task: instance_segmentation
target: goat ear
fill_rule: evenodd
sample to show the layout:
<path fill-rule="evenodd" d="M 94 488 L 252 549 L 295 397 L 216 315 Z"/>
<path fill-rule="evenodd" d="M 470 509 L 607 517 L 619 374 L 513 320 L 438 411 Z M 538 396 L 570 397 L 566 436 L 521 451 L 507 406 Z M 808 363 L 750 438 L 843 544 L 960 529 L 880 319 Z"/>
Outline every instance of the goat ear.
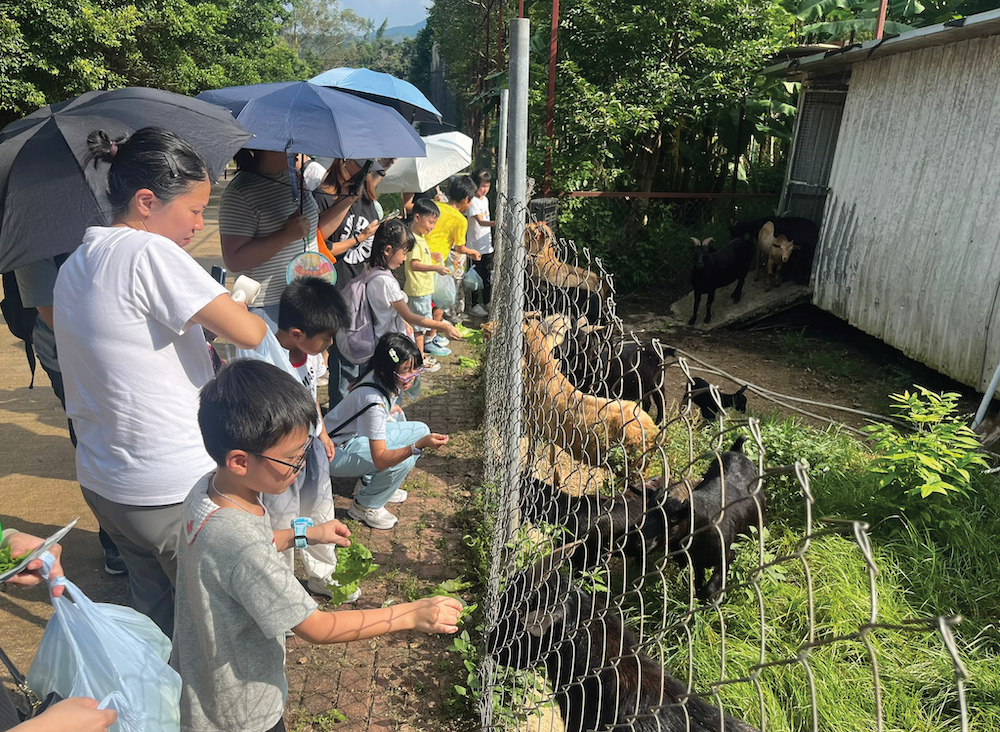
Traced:
<path fill-rule="evenodd" d="M 532 611 L 528 613 L 524 616 L 523 621 L 525 628 L 529 634 L 535 637 L 541 637 L 550 630 L 553 624 L 557 620 L 562 620 L 563 610 L 560 606 L 556 608 Z"/>
<path fill-rule="evenodd" d="M 557 462 L 557 449 L 554 443 L 549 443 L 548 461 L 551 466 L 555 466 Z"/>
<path fill-rule="evenodd" d="M 736 392 L 737 395 L 742 394 L 747 390 L 748 386 L 749 385 L 745 384 Z"/>

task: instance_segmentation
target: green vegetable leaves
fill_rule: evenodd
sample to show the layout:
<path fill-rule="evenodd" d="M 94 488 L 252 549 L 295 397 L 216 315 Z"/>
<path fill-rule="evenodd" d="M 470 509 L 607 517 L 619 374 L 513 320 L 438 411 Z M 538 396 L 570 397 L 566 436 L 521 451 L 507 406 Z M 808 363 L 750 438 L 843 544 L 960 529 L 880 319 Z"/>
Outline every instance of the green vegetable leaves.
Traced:
<path fill-rule="evenodd" d="M 337 570 L 331 577 L 333 584 L 329 584 L 328 588 L 333 595 L 332 600 L 335 604 L 343 604 L 354 591 L 359 587 L 360 581 L 373 573 L 378 569 L 379 565 L 373 562 L 373 555 L 368 549 L 358 542 L 353 542 L 347 547 L 337 547 Z"/>

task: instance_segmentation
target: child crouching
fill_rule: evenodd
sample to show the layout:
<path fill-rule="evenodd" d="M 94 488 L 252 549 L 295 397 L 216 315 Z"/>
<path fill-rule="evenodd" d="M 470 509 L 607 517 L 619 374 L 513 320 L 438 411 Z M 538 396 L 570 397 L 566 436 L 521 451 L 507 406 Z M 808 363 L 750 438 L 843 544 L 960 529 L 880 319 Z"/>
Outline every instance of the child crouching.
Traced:
<path fill-rule="evenodd" d="M 293 528 L 274 531 L 259 497 L 284 493 L 304 464 L 312 442 L 308 433 L 316 418 L 315 404 L 295 378 L 266 363 L 239 359 L 226 367 L 201 392 L 199 423 L 206 448 L 218 465 L 195 486 L 183 504 L 176 593 L 176 618 L 171 663 L 182 676 L 181 729 L 185 732 L 282 732 L 286 690 L 284 635 L 289 630 L 310 643 L 333 643 L 364 639 L 394 631 L 414 629 L 429 633 L 454 633 L 461 606 L 457 599 L 437 597 L 380 609 L 323 613 L 277 554 L 297 543 Z M 350 531 L 335 519 L 303 530 L 301 538 L 310 544 L 348 545 Z"/>

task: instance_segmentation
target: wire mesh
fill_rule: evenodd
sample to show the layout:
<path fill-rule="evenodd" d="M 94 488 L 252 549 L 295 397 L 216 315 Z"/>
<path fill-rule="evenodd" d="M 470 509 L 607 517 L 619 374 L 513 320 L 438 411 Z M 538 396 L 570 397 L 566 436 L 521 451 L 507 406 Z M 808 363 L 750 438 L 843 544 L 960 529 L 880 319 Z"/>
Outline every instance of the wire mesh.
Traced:
<path fill-rule="evenodd" d="M 887 705 L 881 671 L 895 660 L 884 633 L 903 630 L 920 637 L 946 696 L 945 707 L 928 713 L 944 719 L 943 729 L 968 730 L 964 668 L 952 631 L 960 617 L 885 618 L 880 614 L 877 563 L 864 521 L 829 520 L 816 515 L 807 463 L 772 464 L 758 420 L 732 418 L 725 408 L 737 397 L 695 382 L 686 360 L 660 341 L 643 342 L 627 331 L 617 313 L 614 278 L 588 251 L 556 237 L 548 225 L 531 218 L 523 203 L 502 199 L 492 306 L 487 332 L 485 443 L 486 511 L 483 520 L 492 531 L 491 564 L 485 595 L 479 712 L 487 730 L 783 730 L 914 729 Z M 801 533 L 777 542 L 768 532 L 767 497 L 778 480 L 791 481 L 802 510 Z M 832 672 L 859 693 L 861 709 L 851 710 L 852 726 L 838 721 L 845 710 L 825 686 Z M 860 584 L 865 599 L 833 621 L 827 604 L 847 580 Z M 687 399 L 680 405 L 666 402 L 667 382 L 681 379 L 687 383 Z M 835 545 L 842 558 L 834 567 L 815 561 L 817 547 Z"/>

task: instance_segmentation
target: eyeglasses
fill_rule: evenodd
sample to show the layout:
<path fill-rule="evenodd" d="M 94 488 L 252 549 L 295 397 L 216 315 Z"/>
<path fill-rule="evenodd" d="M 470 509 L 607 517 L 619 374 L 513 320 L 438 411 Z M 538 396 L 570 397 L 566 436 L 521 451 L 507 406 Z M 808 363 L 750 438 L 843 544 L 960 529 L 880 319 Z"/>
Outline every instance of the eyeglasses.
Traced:
<path fill-rule="evenodd" d="M 259 453 L 247 451 L 256 456 L 267 460 L 290 468 L 297 474 L 305 467 L 308 455 L 316 437 L 311 434 L 304 446 L 302 455 L 295 463 L 291 463 Z"/>
<path fill-rule="evenodd" d="M 406 382 L 414 380 L 417 377 L 425 370 L 423 366 L 404 375 L 394 371 L 394 375 L 401 381 Z"/>

